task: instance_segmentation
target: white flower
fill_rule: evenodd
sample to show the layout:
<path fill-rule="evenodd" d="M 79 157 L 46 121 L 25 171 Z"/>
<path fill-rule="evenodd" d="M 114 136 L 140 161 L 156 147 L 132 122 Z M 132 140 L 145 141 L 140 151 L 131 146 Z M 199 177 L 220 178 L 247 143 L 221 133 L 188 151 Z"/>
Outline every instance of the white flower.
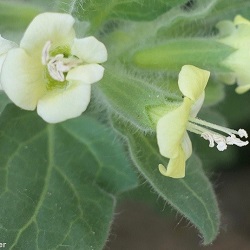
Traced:
<path fill-rule="evenodd" d="M 86 110 L 90 100 L 91 88 L 91 84 L 100 80 L 103 76 L 104 68 L 98 64 L 107 61 L 107 51 L 103 43 L 99 42 L 95 37 L 87 37 L 80 39 L 76 39 L 73 27 L 74 23 L 74 19 L 70 14 L 50 13 L 44 13 L 37 16 L 31 23 L 27 29 L 20 43 L 20 47 L 12 49 L 8 52 L 3 64 L 1 78 L 1 82 L 4 90 L 10 99 L 18 106 L 27 110 L 33 110 L 37 107 L 38 114 L 46 121 L 50 123 L 55 123 L 79 116 L 82 112 Z"/>

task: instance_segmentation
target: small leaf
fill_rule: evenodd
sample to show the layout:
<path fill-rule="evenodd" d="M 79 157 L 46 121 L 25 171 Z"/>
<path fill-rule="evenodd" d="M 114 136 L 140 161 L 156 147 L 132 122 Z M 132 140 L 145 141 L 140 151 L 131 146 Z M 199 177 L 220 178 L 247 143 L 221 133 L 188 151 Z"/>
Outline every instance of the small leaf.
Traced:
<path fill-rule="evenodd" d="M 142 132 L 131 133 L 125 126 L 121 126 L 121 123 L 114 122 L 115 126 L 121 133 L 127 137 L 130 150 L 131 156 L 139 171 L 152 186 L 156 192 L 181 214 L 192 222 L 198 229 L 203 236 L 205 245 L 211 243 L 218 234 L 220 221 L 220 214 L 214 192 L 212 186 L 202 169 L 200 160 L 194 155 L 188 160 L 186 168 L 186 176 L 182 179 L 174 179 L 162 176 L 159 171 L 157 166 L 160 163 L 167 165 L 167 160 L 159 154 L 155 136 L 156 135 L 146 136 Z"/>
<path fill-rule="evenodd" d="M 136 183 L 136 177 L 124 155 L 123 149 L 118 141 L 114 141 L 114 135 L 90 117 L 84 116 L 56 125 L 48 125 L 39 118 L 35 112 L 21 111 L 12 105 L 8 105 L 2 114 L 0 124 L 0 150 L 1 154 L 0 163 L 0 228 L 1 241 L 8 243 L 8 249 L 23 249 L 27 250 L 42 249 L 102 249 L 107 238 L 115 207 L 117 194 L 134 187 Z"/>

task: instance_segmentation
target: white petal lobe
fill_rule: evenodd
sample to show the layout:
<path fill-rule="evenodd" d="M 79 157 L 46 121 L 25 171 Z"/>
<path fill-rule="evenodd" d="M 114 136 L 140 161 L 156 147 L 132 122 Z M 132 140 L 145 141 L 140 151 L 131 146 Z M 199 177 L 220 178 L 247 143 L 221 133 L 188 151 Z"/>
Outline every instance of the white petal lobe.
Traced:
<path fill-rule="evenodd" d="M 71 44 L 75 36 L 75 32 L 73 28 L 74 20 L 72 16 L 68 14 L 56 13 L 44 13 L 35 17 L 28 27 L 20 43 L 20 47 L 26 49 L 30 53 L 37 54 L 41 55 L 43 47 L 47 41 L 51 41 L 54 47 L 67 44 Z"/>
<path fill-rule="evenodd" d="M 69 71 L 67 76 L 66 78 L 67 80 L 71 80 L 80 81 L 86 84 L 91 84 L 98 81 L 102 79 L 104 71 L 104 69 L 101 65 L 95 64 L 89 64 L 85 65 L 79 66 Z"/>
<path fill-rule="evenodd" d="M 4 90 L 10 99 L 18 106 L 24 109 L 29 110 L 35 110 L 38 100 L 45 94 L 46 90 L 46 85 L 45 81 L 43 77 L 43 67 L 40 63 L 33 60 L 24 50 L 19 48 L 15 48 L 8 52 L 2 68 L 1 81 L 2 86 Z"/>
<path fill-rule="evenodd" d="M 64 121 L 81 115 L 81 113 L 85 111 L 89 103 L 90 99 L 91 85 L 84 84 L 77 82 L 79 83 L 74 83 L 69 86 L 66 90 L 55 90 L 50 92 L 39 100 L 37 107 L 37 112 L 43 119 L 49 123 L 56 123 Z"/>
<path fill-rule="evenodd" d="M 102 63 L 106 61 L 107 59 L 107 51 L 105 45 L 92 36 L 81 39 L 75 39 L 74 42 L 72 49 L 72 54 L 78 57 L 87 63 Z"/>

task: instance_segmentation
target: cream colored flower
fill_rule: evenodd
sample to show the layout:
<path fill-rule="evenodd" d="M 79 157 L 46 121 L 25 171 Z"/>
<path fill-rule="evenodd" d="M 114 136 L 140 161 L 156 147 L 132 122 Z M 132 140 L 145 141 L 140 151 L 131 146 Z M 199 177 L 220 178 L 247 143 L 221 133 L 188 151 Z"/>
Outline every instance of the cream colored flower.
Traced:
<path fill-rule="evenodd" d="M 194 133 L 198 134 L 203 138 L 209 141 L 209 146 L 214 147 L 217 143 L 217 149 L 220 151 L 226 150 L 228 144 L 229 145 L 245 146 L 249 143 L 246 141 L 242 141 L 234 135 L 247 138 L 248 136 L 245 130 L 241 129 L 237 131 L 219 126 L 199 119 L 196 116 L 200 109 L 203 103 L 205 95 L 204 89 L 205 89 L 209 76 L 209 72 L 195 67 L 191 65 L 184 65 L 179 74 L 179 78 L 178 83 L 180 90 L 184 96 L 182 104 L 177 108 L 163 115 L 158 121 L 156 130 L 157 134 L 157 141 L 161 155 L 170 159 L 166 169 L 162 164 L 159 164 L 159 169 L 161 174 L 175 178 L 181 178 L 185 176 L 185 163 L 192 153 L 192 144 L 188 135 L 187 130 Z M 215 132 L 216 130 L 225 133 L 227 136 Z"/>
<path fill-rule="evenodd" d="M 74 19 L 70 14 L 50 13 L 44 13 L 37 16 L 31 23 L 27 29 L 20 43 L 20 47 L 12 49 L 8 52 L 3 64 L 1 78 L 1 82 L 4 90 L 10 99 L 18 106 L 27 110 L 33 110 L 37 107 L 38 114 L 46 121 L 50 123 L 55 123 L 79 116 L 82 112 L 86 110 L 90 100 L 91 84 L 100 80 L 103 76 L 104 68 L 98 64 L 107 61 L 107 52 L 104 44 L 93 37 L 87 37 L 80 39 L 76 39 L 73 27 L 74 23 Z"/>
<path fill-rule="evenodd" d="M 13 48 L 18 46 L 13 42 L 5 39 L 0 35 L 0 74 L 1 72 L 3 63 L 6 57 L 8 51 Z M 2 89 L 1 86 L 0 84 L 0 89 Z"/>
<path fill-rule="evenodd" d="M 228 21 L 222 21 L 217 24 L 217 28 L 219 29 L 220 35 L 224 37 L 218 40 L 218 41 L 225 44 L 230 46 L 237 49 L 221 63 L 233 71 L 233 73 L 224 75 L 221 79 L 226 83 L 231 84 L 237 82 L 238 86 L 235 91 L 240 94 L 244 93 L 250 89 L 250 72 L 249 68 L 250 54 L 250 22 L 246 19 L 239 15 L 235 17 L 234 22 Z"/>

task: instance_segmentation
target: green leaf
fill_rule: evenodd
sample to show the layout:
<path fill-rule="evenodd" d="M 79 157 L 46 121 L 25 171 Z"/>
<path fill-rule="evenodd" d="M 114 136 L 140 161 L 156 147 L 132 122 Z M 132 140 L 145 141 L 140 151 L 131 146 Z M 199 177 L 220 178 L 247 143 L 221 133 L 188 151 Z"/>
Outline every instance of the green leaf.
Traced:
<path fill-rule="evenodd" d="M 126 202 L 131 201 L 138 203 L 142 203 L 146 204 L 156 212 L 162 216 L 166 217 L 167 216 L 173 216 L 174 213 L 175 215 L 175 210 L 173 213 L 173 210 L 171 206 L 166 206 L 166 203 L 164 199 L 162 199 L 156 191 L 152 189 L 151 185 L 147 182 L 146 183 L 145 179 L 141 176 L 139 185 L 136 188 L 123 193 L 119 198 L 118 203 Z"/>
<path fill-rule="evenodd" d="M 71 6 L 72 13 L 81 20 L 85 20 L 90 21 L 92 26 L 96 28 L 101 26 L 104 22 L 110 19 L 125 19 L 141 21 L 144 20 L 152 20 L 158 16 L 169 10 L 174 7 L 185 3 L 187 0 L 167 0 L 169 1 L 161 0 L 153 0 L 155 1 L 147 0 L 94 0 L 96 1 L 88 0 L 75 0 Z"/>
<path fill-rule="evenodd" d="M 117 59 L 123 56 L 121 60 L 124 61 L 124 59 L 140 49 L 147 48 L 151 45 L 155 45 L 162 41 L 168 41 L 168 39 L 178 37 L 173 35 L 175 31 L 179 34 L 184 34 L 188 27 L 182 28 L 185 24 L 187 18 L 190 18 L 194 23 L 196 19 L 202 17 L 204 19 L 205 16 L 213 6 L 213 5 L 216 0 L 204 0 L 200 2 L 195 1 L 194 7 L 191 12 L 189 7 L 183 7 L 191 5 L 189 4 L 182 5 L 175 8 L 171 8 L 163 14 L 151 21 L 132 22 L 130 21 L 117 21 L 110 22 L 106 25 L 102 33 L 104 42 L 108 49 L 109 55 L 109 61 L 115 58 Z M 185 21 L 181 21 L 177 26 L 175 25 L 177 21 L 182 20 L 183 17 Z M 200 24 L 201 29 L 204 30 L 204 27 Z M 188 38 L 190 35 L 188 32 Z"/>
<path fill-rule="evenodd" d="M 2 91 L 0 91 L 0 115 L 5 108 L 7 104 L 11 103 L 10 99 L 8 98 L 6 94 Z"/>
<path fill-rule="evenodd" d="M 35 112 L 22 111 L 10 104 L 2 114 L 0 122 L 0 150 L 1 154 L 0 163 L 0 229 L 1 241 L 6 242 L 8 249 L 84 249 L 88 250 L 95 249 L 102 249 L 107 238 L 114 211 L 117 194 L 136 186 L 136 177 L 124 155 L 124 151 L 118 141 L 114 141 L 114 134 L 88 116 L 84 116 L 56 125 L 48 125 L 40 119 Z"/>
<path fill-rule="evenodd" d="M 204 238 L 203 244 L 208 244 L 212 242 L 218 234 L 220 221 L 220 214 L 214 192 L 212 186 L 202 169 L 200 160 L 194 155 L 187 161 L 186 172 L 185 178 L 181 179 L 174 179 L 162 176 L 159 171 L 157 166 L 160 163 L 167 165 L 167 159 L 161 156 L 158 151 L 155 135 L 147 135 L 147 136 L 139 131 L 130 133 L 127 128 L 116 121 L 114 121 L 115 126 L 121 133 L 127 137 L 131 156 L 139 171 L 152 186 L 156 192 L 180 213 L 196 226 Z"/>

